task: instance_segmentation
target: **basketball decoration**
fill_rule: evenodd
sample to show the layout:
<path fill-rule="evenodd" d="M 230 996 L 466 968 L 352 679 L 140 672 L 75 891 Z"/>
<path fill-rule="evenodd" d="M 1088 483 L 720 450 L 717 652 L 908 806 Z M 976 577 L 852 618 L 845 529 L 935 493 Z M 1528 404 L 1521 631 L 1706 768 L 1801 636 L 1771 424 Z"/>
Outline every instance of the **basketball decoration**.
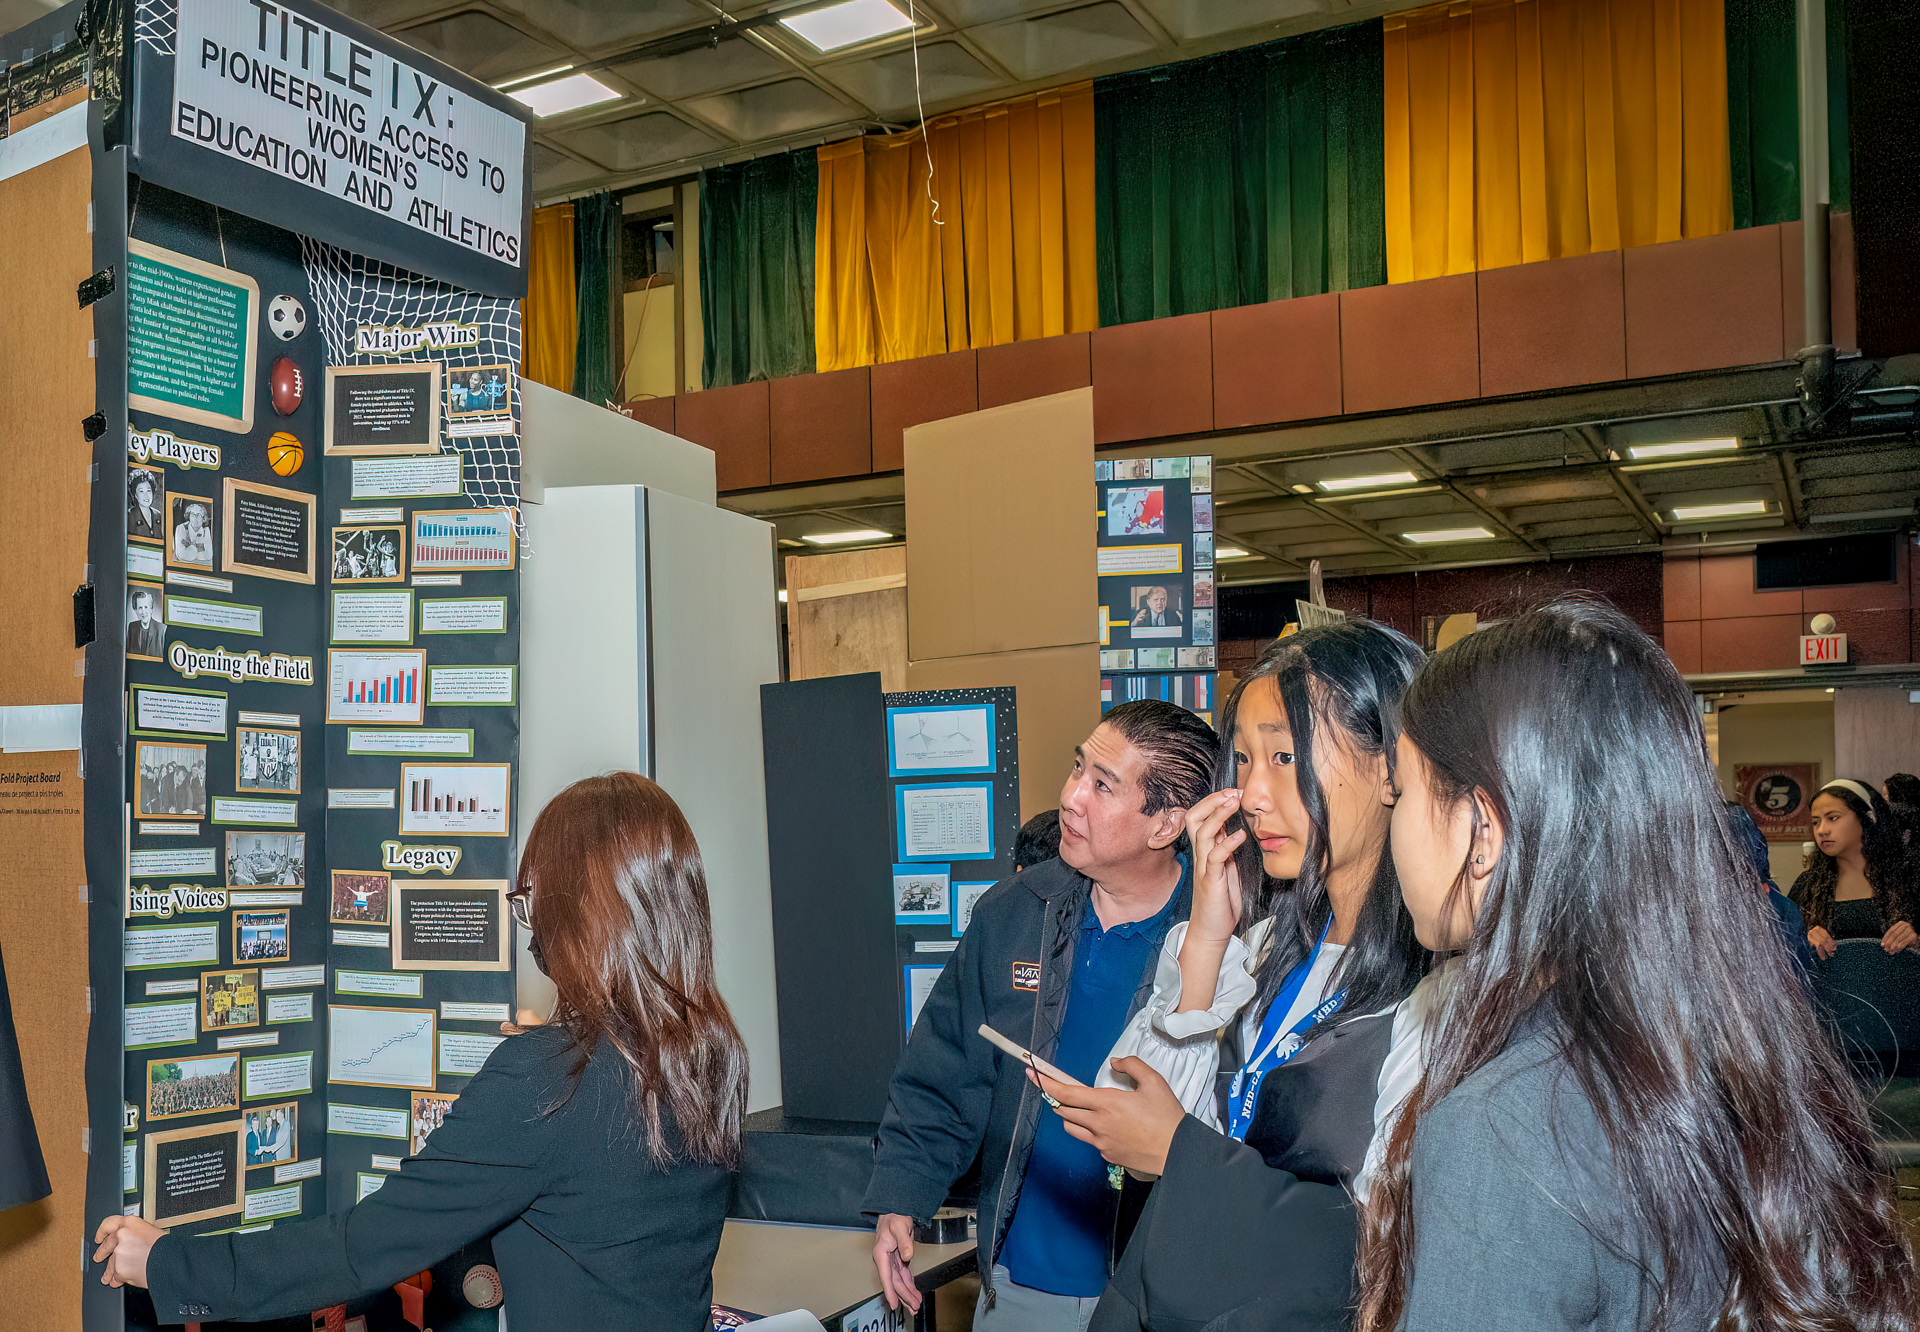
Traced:
<path fill-rule="evenodd" d="M 274 362 L 270 372 L 270 398 L 273 409 L 280 416 L 290 416 L 299 408 L 304 399 L 304 376 L 293 360 L 283 356 Z"/>
<path fill-rule="evenodd" d="M 300 441 L 290 433 L 281 430 L 270 437 L 267 449 L 269 463 L 273 471 L 280 476 L 290 476 L 299 470 L 304 461 L 304 448 Z"/>

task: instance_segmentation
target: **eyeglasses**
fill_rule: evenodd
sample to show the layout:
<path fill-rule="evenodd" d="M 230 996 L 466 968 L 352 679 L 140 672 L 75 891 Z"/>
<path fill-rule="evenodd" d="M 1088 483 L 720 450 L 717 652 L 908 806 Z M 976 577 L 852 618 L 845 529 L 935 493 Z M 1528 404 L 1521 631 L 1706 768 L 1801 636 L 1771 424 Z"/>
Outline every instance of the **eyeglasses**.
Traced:
<path fill-rule="evenodd" d="M 524 928 L 531 930 L 532 926 L 530 910 L 530 893 L 518 891 L 508 895 L 508 902 L 512 918 Z"/>

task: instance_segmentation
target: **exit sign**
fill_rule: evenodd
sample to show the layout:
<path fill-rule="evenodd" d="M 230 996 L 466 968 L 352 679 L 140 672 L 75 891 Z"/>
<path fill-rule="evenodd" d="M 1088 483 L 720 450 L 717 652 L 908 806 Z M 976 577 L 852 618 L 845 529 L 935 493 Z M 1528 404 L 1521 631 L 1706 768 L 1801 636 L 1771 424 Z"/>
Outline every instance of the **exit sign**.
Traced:
<path fill-rule="evenodd" d="M 1847 664 L 1848 660 L 1847 635 L 1842 634 L 1806 635 L 1800 637 L 1800 664 L 1806 666 Z"/>

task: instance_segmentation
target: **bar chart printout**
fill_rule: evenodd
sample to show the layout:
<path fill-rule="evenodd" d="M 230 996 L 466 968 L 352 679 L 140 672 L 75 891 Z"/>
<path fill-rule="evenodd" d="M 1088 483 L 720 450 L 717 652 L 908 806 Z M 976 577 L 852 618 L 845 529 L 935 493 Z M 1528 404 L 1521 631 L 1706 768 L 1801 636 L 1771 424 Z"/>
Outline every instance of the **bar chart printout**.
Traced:
<path fill-rule="evenodd" d="M 502 509 L 472 510 L 424 511 L 412 515 L 412 567 L 415 572 L 506 569 L 515 567 L 515 534 L 511 510 Z"/>
<path fill-rule="evenodd" d="M 401 833 L 478 836 L 504 836 L 508 829 L 510 770 L 507 764 L 403 764 Z"/>
<path fill-rule="evenodd" d="M 378 722 L 419 725 L 424 715 L 425 653 L 417 650 L 400 651 L 334 650 L 329 655 L 328 709 L 326 718 L 331 722 Z"/>

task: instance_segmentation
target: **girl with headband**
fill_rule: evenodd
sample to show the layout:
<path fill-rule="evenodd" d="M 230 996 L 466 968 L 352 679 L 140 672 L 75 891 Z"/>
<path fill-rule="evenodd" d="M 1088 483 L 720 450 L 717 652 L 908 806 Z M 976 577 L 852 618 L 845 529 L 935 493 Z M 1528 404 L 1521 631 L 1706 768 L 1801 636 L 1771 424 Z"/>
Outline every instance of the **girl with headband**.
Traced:
<path fill-rule="evenodd" d="M 1795 881 L 1789 895 L 1802 910 L 1808 927 L 1807 940 L 1822 960 L 1832 957 L 1841 938 L 1877 938 L 1890 955 L 1912 948 L 1920 941 L 1913 924 L 1912 870 L 1898 820 L 1885 799 L 1869 785 L 1851 778 L 1829 781 L 1814 798 L 1811 809 L 1816 850 L 1811 864 Z"/>

